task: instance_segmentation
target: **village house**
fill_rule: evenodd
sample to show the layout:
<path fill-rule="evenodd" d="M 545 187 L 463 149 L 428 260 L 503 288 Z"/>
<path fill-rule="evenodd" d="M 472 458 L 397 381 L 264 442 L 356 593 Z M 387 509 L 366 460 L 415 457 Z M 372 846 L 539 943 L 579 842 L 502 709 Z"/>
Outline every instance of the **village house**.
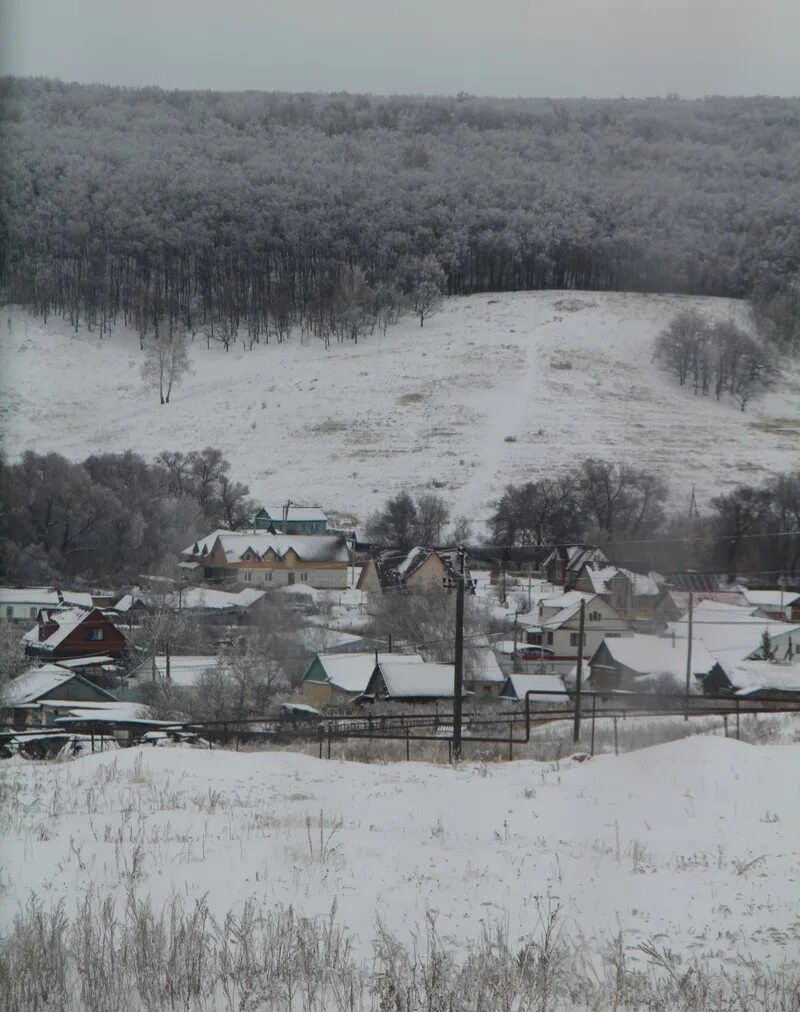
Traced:
<path fill-rule="evenodd" d="M 421 661 L 417 663 L 399 663 L 395 656 L 389 655 L 380 660 L 375 667 L 363 695 L 365 699 L 380 701 L 428 702 L 441 699 L 452 701 L 455 697 L 454 684 L 454 666 L 449 664 L 440 664 Z M 465 686 L 462 690 L 462 696 L 469 695 Z"/>
<path fill-rule="evenodd" d="M 706 600 L 693 609 L 692 622 L 693 643 L 700 642 L 727 672 L 740 663 L 753 660 L 791 661 L 800 654 L 800 623 L 777 622 L 769 618 L 756 606 L 739 606 Z M 668 627 L 670 634 L 685 642 L 689 632 L 689 618 L 687 613 Z M 765 658 L 765 648 L 770 654 Z"/>
<path fill-rule="evenodd" d="M 92 594 L 86 593 L 60 590 L 52 588 L 11 588 L 1 587 L 0 592 L 0 620 L 28 623 L 36 618 L 41 608 L 54 609 L 62 607 L 78 607 L 89 610 L 93 607 Z"/>
<path fill-rule="evenodd" d="M 390 658 L 394 664 L 423 664 L 423 658 L 417 654 L 377 654 L 377 663 L 375 652 L 333 653 L 317 653 L 303 675 L 303 696 L 308 704 L 318 709 L 348 703 L 364 693 L 376 666 L 383 659 Z"/>
<path fill-rule="evenodd" d="M 276 534 L 325 535 L 328 529 L 328 517 L 318 506 L 299 506 L 289 502 L 282 507 L 263 507 L 252 517 L 252 530 Z"/>
<path fill-rule="evenodd" d="M 796 623 L 800 623 L 800 593 L 783 589 L 777 589 L 767 590 L 742 588 L 742 594 L 747 604 L 757 607 L 766 616 L 775 620 Z"/>
<path fill-rule="evenodd" d="M 386 550 L 374 553 L 362 568 L 356 587 L 367 594 L 368 600 L 378 598 L 386 591 L 404 588 L 410 591 L 424 591 L 436 588 L 441 589 L 445 584 L 454 582 L 457 577 L 459 566 L 458 551 L 433 549 L 419 546 L 411 549 L 408 553 L 399 553 L 393 550 Z M 474 593 L 474 584 L 469 573 L 465 572 L 465 588 Z"/>
<path fill-rule="evenodd" d="M 465 652 L 464 661 L 463 681 L 464 687 L 477 696 L 486 697 L 499 695 L 505 682 L 505 676 L 495 653 L 490 646 L 474 648 Z"/>
<path fill-rule="evenodd" d="M 678 619 L 687 612 L 691 593 L 693 603 L 696 607 L 704 601 L 713 601 L 723 604 L 742 606 L 747 603 L 743 593 L 739 589 L 701 591 L 694 592 L 669 586 L 663 588 L 654 609 L 654 618 L 659 625 L 665 625 Z"/>
<path fill-rule="evenodd" d="M 520 702 L 524 702 L 527 692 L 532 694 L 528 697 L 540 709 L 544 706 L 562 709 L 567 707 L 570 701 L 562 680 L 558 675 L 550 674 L 522 674 L 512 673 L 506 679 L 500 694 L 502 698 Z"/>
<path fill-rule="evenodd" d="M 533 613 L 519 617 L 519 624 L 523 631 L 525 643 L 547 649 L 547 659 L 551 661 L 574 660 L 581 651 L 584 657 L 590 657 L 605 637 L 615 638 L 633 635 L 629 621 L 598 594 L 569 591 L 561 595 L 541 600 Z M 582 652 L 579 647 L 580 601 L 584 601 L 584 638 Z"/>
<path fill-rule="evenodd" d="M 572 589 L 583 592 L 597 594 L 607 600 L 616 611 L 628 618 L 649 618 L 653 616 L 661 591 L 658 573 L 641 574 L 609 564 L 601 566 L 594 562 L 585 562 L 572 584 Z"/>
<path fill-rule="evenodd" d="M 203 587 L 190 587 L 168 594 L 164 600 L 167 607 L 177 612 L 187 612 L 196 617 L 225 624 L 246 624 L 254 622 L 260 609 L 266 603 L 266 593 L 262 588 L 248 587 L 236 592 Z"/>
<path fill-rule="evenodd" d="M 582 570 L 589 563 L 599 568 L 609 565 L 609 560 L 602 550 L 594 546 L 580 545 L 565 545 L 556 547 L 547 557 L 542 564 L 542 570 L 548 582 L 558 587 L 564 587 L 565 591 L 572 590 Z"/>
<path fill-rule="evenodd" d="M 260 532 L 218 530 L 194 543 L 182 552 L 183 564 L 201 569 L 204 580 L 210 583 L 241 582 L 265 589 L 297 584 L 303 584 L 320 589 L 343 589 L 347 587 L 350 554 L 344 537 L 329 535 L 276 535 Z"/>
<path fill-rule="evenodd" d="M 730 694 L 737 699 L 782 702 L 788 701 L 800 702 L 800 653 L 795 660 L 779 662 L 760 659 L 744 661 L 730 666 L 719 681 L 716 691 Z"/>
<path fill-rule="evenodd" d="M 679 691 L 685 684 L 687 660 L 687 645 L 685 640 L 675 640 L 669 637 L 635 634 L 626 638 L 604 640 L 593 654 L 589 662 L 589 672 L 585 686 L 595 691 L 618 690 L 645 692 L 652 690 Z M 720 665 L 708 652 L 701 642 L 693 643 L 691 691 L 703 686 L 708 678 L 718 676 L 723 673 Z"/>
<path fill-rule="evenodd" d="M 40 667 L 32 668 L 4 684 L 0 693 L 0 718 L 12 721 L 14 728 L 19 730 L 31 725 L 39 726 L 51 724 L 55 718 L 73 709 L 77 703 L 85 704 L 116 704 L 116 698 L 110 693 L 76 673 L 56 664 L 47 664 Z"/>
<path fill-rule="evenodd" d="M 100 656 L 113 659 L 124 657 L 128 651 L 127 638 L 97 607 L 87 611 L 78 608 L 66 609 L 53 609 L 45 608 L 38 612 L 36 625 L 21 640 L 28 656 L 39 656 L 54 660 Z"/>

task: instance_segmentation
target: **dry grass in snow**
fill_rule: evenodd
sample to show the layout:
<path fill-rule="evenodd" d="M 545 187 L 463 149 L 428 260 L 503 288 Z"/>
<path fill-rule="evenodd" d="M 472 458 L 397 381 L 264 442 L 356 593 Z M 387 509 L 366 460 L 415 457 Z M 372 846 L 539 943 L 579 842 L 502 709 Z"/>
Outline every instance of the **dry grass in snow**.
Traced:
<path fill-rule="evenodd" d="M 800 955 L 800 744 L 753 746 L 716 737 L 696 737 L 616 757 L 447 768 L 420 763 L 365 765 L 274 752 L 241 754 L 175 749 L 136 749 L 59 764 L 10 760 L 0 765 L 3 808 L 0 983 L 19 1008 L 587 1008 L 796 1009 Z"/>

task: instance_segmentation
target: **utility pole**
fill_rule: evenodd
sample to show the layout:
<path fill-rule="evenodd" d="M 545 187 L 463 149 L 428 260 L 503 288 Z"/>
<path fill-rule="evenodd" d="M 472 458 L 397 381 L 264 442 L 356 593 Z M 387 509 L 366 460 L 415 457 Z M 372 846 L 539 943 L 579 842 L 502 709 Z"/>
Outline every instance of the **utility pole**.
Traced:
<path fill-rule="evenodd" d="M 167 682 L 171 680 L 170 652 L 169 639 L 168 641 L 167 639 L 165 649 L 165 670 Z"/>
<path fill-rule="evenodd" d="M 685 711 L 684 721 L 689 721 L 691 675 L 692 677 L 692 650 L 693 628 L 693 595 L 690 591 L 689 598 L 688 621 L 688 637 L 687 650 L 686 673 L 686 688 Z"/>
<path fill-rule="evenodd" d="M 578 636 L 579 646 L 579 651 L 577 660 L 576 677 L 576 686 L 574 720 L 573 737 L 574 744 L 578 742 L 580 737 L 581 707 L 581 698 L 583 655 L 584 632 L 585 620 L 585 601 L 582 597 L 580 604 L 579 621 L 579 632 Z"/>
<path fill-rule="evenodd" d="M 452 752 L 454 762 L 460 761 L 462 748 L 462 701 L 463 679 L 463 639 L 465 576 L 465 554 L 463 548 L 459 548 L 459 571 L 457 575 L 457 580 L 454 676 L 454 698 Z"/>

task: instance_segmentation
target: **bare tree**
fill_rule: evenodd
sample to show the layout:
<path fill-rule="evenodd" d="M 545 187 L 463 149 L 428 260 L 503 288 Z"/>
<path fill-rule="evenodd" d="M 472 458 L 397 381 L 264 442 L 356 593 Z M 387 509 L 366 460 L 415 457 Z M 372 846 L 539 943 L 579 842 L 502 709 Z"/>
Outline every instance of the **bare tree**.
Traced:
<path fill-rule="evenodd" d="M 445 282 L 444 271 L 435 256 L 428 255 L 421 258 L 410 258 L 404 262 L 403 269 L 409 301 L 413 311 L 419 318 L 421 328 L 425 321 L 441 309 Z"/>
<path fill-rule="evenodd" d="M 141 371 L 143 379 L 149 384 L 158 387 L 161 404 L 169 403 L 173 386 L 191 369 L 185 337 L 177 332 L 168 337 L 155 337 L 144 342 L 145 359 Z"/>

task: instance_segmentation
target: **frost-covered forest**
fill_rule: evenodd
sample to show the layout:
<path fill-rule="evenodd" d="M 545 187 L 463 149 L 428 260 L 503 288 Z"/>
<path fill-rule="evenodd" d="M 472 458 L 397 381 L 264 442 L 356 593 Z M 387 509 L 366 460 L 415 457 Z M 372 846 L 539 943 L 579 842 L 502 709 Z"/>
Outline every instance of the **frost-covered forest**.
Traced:
<path fill-rule="evenodd" d="M 560 100 L 396 97 L 338 94 L 176 92 L 8 78 L 1 81 L 6 188 L 2 266 L 7 298 L 40 314 L 61 313 L 75 324 L 101 329 L 121 318 L 144 336 L 177 329 L 258 340 L 283 339 L 296 324 L 324 337 L 357 337 L 363 314 L 384 324 L 425 281 L 441 282 L 449 294 L 536 288 L 660 291 L 752 297 L 771 320 L 800 319 L 795 279 L 800 257 L 800 100 L 775 98 Z"/>

